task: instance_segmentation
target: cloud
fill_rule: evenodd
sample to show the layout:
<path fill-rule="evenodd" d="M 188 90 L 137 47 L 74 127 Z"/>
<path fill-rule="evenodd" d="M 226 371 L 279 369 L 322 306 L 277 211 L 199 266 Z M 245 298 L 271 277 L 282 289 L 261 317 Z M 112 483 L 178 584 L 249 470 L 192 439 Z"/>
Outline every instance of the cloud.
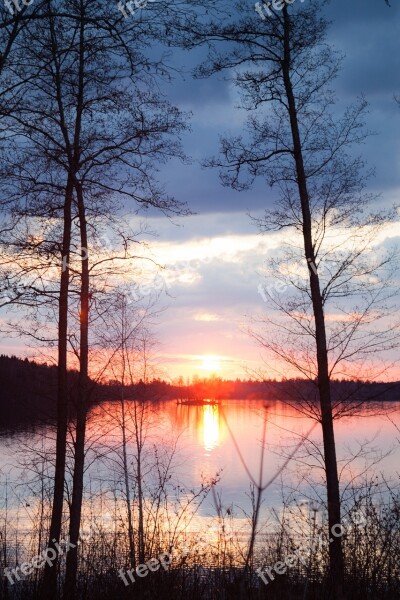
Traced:
<path fill-rule="evenodd" d="M 209 313 L 199 313 L 194 315 L 194 317 L 193 317 L 195 321 L 207 322 L 211 322 L 220 321 L 221 317 L 215 314 Z"/>
<path fill-rule="evenodd" d="M 376 179 L 369 185 L 379 191 L 400 187 L 400 160 L 399 143 L 400 109 L 394 102 L 393 95 L 400 92 L 400 54 L 398 50 L 398 40 L 400 36 L 400 6 L 394 0 L 388 8 L 383 0 L 355 0 L 350 3 L 346 0 L 336 0 L 327 4 L 325 9 L 328 17 L 332 22 L 328 32 L 328 39 L 340 53 L 346 54 L 342 71 L 333 83 L 341 105 L 348 104 L 361 94 L 365 94 L 370 104 L 370 113 L 367 119 L 367 128 L 378 135 L 367 139 L 364 146 L 359 149 L 370 165 L 376 167 Z M 189 53 L 174 51 L 172 61 L 177 69 L 184 72 L 184 78 L 178 76 L 165 90 L 182 109 L 192 111 L 192 131 L 186 134 L 183 139 L 186 150 L 196 160 L 190 166 L 173 163 L 162 169 L 160 174 L 168 189 L 179 198 L 187 201 L 193 210 L 202 213 L 225 213 L 253 211 L 272 205 L 277 194 L 271 192 L 264 181 L 259 180 L 251 190 L 241 193 L 222 187 L 216 171 L 199 167 L 200 160 L 219 153 L 219 137 L 227 133 L 239 134 L 243 128 L 244 112 L 237 109 L 237 93 L 230 82 L 220 75 L 205 80 L 193 80 L 189 72 L 205 57 L 205 49 L 198 49 Z"/>

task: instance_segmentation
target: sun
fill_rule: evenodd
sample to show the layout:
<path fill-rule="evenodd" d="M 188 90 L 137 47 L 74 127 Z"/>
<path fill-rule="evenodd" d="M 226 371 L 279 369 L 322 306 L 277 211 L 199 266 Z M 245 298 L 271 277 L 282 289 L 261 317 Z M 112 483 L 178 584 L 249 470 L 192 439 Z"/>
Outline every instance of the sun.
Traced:
<path fill-rule="evenodd" d="M 221 369 L 221 365 L 220 360 L 218 356 L 214 356 L 211 355 L 207 356 L 203 356 L 202 359 L 202 363 L 201 368 L 207 371 L 215 373 Z"/>

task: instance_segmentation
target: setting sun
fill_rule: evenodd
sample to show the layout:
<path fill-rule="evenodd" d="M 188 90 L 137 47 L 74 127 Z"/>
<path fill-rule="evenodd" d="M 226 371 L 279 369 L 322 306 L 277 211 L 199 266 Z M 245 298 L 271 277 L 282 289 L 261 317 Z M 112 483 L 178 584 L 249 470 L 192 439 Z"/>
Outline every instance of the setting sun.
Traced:
<path fill-rule="evenodd" d="M 201 368 L 207 371 L 213 372 L 217 372 L 221 369 L 221 365 L 220 360 L 218 356 L 205 356 L 203 357 L 202 358 L 202 363 Z"/>

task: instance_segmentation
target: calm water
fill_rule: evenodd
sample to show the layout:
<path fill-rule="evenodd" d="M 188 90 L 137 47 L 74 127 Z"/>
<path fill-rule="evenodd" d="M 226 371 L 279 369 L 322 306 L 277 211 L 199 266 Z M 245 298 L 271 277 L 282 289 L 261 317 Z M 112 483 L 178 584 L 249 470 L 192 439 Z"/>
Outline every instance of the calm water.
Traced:
<path fill-rule="evenodd" d="M 202 478 L 210 479 L 219 473 L 220 480 L 216 488 L 224 509 L 228 508 L 239 520 L 244 518 L 243 510 L 250 509 L 249 490 L 250 479 L 244 464 L 255 479 L 259 478 L 261 445 L 264 417 L 267 421 L 263 481 L 267 481 L 275 475 L 287 456 L 311 428 L 313 422 L 280 401 L 270 401 L 266 410 L 262 401 L 224 401 L 221 406 L 179 406 L 174 402 L 161 403 L 144 416 L 144 473 L 147 481 L 155 481 L 157 474 L 154 457 L 157 451 L 159 465 L 170 461 L 171 484 L 178 482 L 185 491 L 200 486 Z M 348 417 L 336 422 L 336 435 L 343 485 L 366 469 L 384 474 L 393 485 L 399 484 L 400 435 L 391 421 L 400 428 L 400 402 L 380 407 L 380 413 L 373 416 L 366 412 L 358 416 Z M 55 432 L 48 427 L 29 432 L 21 432 L 0 436 L 0 482 L 2 487 L 0 510 L 3 515 L 6 507 L 5 496 L 7 491 L 7 515 L 28 527 L 35 517 L 41 477 L 51 470 L 50 463 L 44 464 L 42 458 L 48 452 L 50 457 Z M 113 495 L 121 486 L 121 431 L 120 427 L 121 407 L 119 403 L 110 401 L 92 410 L 89 416 L 88 433 L 89 447 L 86 486 L 92 495 L 99 492 Z M 283 497 L 300 500 L 310 494 L 309 484 L 304 483 L 304 476 L 320 484 L 323 476 L 317 451 L 321 441 L 321 432 L 319 424 L 310 435 L 314 455 L 310 456 L 308 446 L 301 446 L 281 474 L 265 493 L 265 507 L 281 507 Z M 211 494 L 200 508 L 198 519 L 208 519 L 217 512 Z M 128 444 L 128 454 L 134 456 L 135 447 L 133 437 Z M 132 416 L 128 417 L 128 430 L 133 431 Z M 352 462 L 345 466 L 351 457 Z"/>

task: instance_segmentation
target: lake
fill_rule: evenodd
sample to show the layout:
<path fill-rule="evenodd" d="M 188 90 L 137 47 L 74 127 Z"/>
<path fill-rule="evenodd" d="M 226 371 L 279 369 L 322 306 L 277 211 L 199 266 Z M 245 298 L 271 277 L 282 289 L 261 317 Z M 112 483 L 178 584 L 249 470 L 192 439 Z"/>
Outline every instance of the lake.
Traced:
<path fill-rule="evenodd" d="M 237 530 L 247 525 L 246 515 L 251 511 L 250 475 L 258 482 L 264 421 L 266 420 L 266 443 L 263 474 L 263 483 L 276 478 L 264 493 L 264 516 L 274 509 L 279 512 L 284 503 L 306 504 L 323 492 L 323 473 L 320 454 L 321 432 L 319 424 L 311 432 L 307 443 L 298 446 L 313 426 L 313 421 L 279 400 L 271 399 L 266 406 L 264 401 L 224 401 L 217 405 L 187 406 L 171 401 L 152 405 L 142 413 L 143 460 L 142 469 L 145 496 L 149 499 L 163 476 L 171 506 L 190 504 L 189 500 L 198 490 L 202 480 L 218 479 L 215 489 L 199 506 L 197 515 L 184 522 L 194 530 L 200 529 L 217 514 L 216 505 L 233 519 Z M 46 498 L 51 470 L 51 452 L 54 441 L 54 429 L 48 425 L 9 433 L 3 432 L 0 438 L 0 479 L 1 485 L 0 514 L 17 528 L 26 532 L 37 525 L 41 498 Z M 400 429 L 400 401 L 379 405 L 372 415 L 370 410 L 336 421 L 335 428 L 342 488 L 355 486 L 363 481 L 367 467 L 369 479 L 374 473 L 383 474 L 390 485 L 399 486 L 400 435 L 395 425 Z M 110 401 L 91 409 L 88 420 L 88 442 L 85 515 L 97 512 L 110 520 L 115 511 L 115 501 L 123 497 L 123 476 L 121 464 L 121 403 Z M 135 403 L 126 402 L 128 440 L 127 453 L 133 472 L 135 468 L 136 443 L 133 411 Z M 290 454 L 294 454 L 284 469 L 279 472 Z"/>

